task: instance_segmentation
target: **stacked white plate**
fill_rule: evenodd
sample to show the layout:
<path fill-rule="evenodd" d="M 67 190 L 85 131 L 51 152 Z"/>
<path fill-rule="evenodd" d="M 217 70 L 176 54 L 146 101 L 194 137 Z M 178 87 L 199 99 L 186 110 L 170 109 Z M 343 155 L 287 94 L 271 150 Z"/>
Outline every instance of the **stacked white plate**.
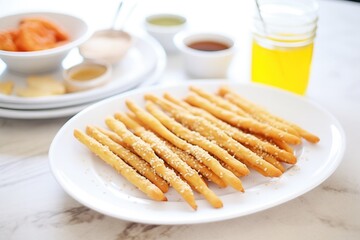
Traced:
<path fill-rule="evenodd" d="M 166 62 L 166 55 L 159 43 L 150 36 L 144 33 L 139 34 L 132 34 L 134 37 L 134 44 L 122 61 L 113 66 L 113 74 L 112 81 L 102 87 L 86 91 L 46 97 L 30 98 L 19 97 L 15 95 L 4 95 L 0 94 L 0 117 L 23 119 L 36 119 L 61 117 L 73 115 L 90 105 L 101 100 L 137 87 L 147 86 L 155 83 L 161 76 L 165 68 Z M 0 81 L 13 80 L 17 87 L 25 85 L 26 76 L 19 75 L 11 72 L 7 72 L 5 64 L 0 62 Z M 63 70 L 82 61 L 77 49 L 74 49 L 64 61 L 62 68 L 55 72 L 49 74 L 61 78 Z"/>

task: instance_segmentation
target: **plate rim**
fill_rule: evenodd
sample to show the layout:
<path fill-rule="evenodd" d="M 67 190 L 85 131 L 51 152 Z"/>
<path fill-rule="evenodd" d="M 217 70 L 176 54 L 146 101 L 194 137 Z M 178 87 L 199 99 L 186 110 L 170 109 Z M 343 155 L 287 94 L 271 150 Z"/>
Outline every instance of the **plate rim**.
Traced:
<path fill-rule="evenodd" d="M 341 145 L 331 164 L 329 164 L 326 172 L 321 174 L 321 178 L 317 178 L 312 184 L 308 184 L 302 191 L 297 191 L 296 193 L 269 204 L 265 204 L 262 208 L 255 209 L 239 214 L 236 212 L 232 214 L 228 214 L 227 216 L 213 217 L 206 219 L 198 219 L 194 218 L 187 221 L 166 220 L 166 221 L 159 219 L 141 219 L 136 216 L 126 216 L 112 212 L 104 212 L 104 210 L 87 202 L 75 195 L 75 196 L 64 186 L 57 174 L 51 154 L 54 150 L 58 136 L 67 128 L 67 126 L 87 112 L 97 108 L 99 106 L 113 101 L 118 98 L 123 99 L 130 95 L 138 94 L 142 92 L 167 89 L 182 86 L 196 85 L 200 82 L 197 80 L 193 81 L 189 81 L 171 86 L 153 86 L 149 88 L 136 89 L 101 101 L 90 106 L 83 110 L 68 121 L 63 125 L 54 138 L 49 149 L 49 162 L 51 170 L 56 179 L 63 189 L 72 197 L 82 204 L 94 210 L 106 215 L 119 219 L 141 223 L 148 224 L 178 225 L 183 224 L 198 224 L 222 221 L 244 216 L 265 210 L 282 204 L 300 196 L 310 191 L 318 186 L 332 175 L 341 163 L 346 149 L 346 137 L 343 128 L 338 120 L 327 110 L 319 104 L 310 99 L 301 97 L 295 94 L 271 87 L 265 86 L 260 84 L 233 82 L 225 82 L 220 79 L 217 83 L 213 80 L 201 80 L 201 84 L 221 84 L 242 86 L 245 85 L 252 85 L 257 88 L 257 87 L 271 89 L 271 91 L 277 91 L 287 95 L 301 99 L 321 111 L 336 126 L 339 131 L 341 139 Z M 215 211 L 221 211 L 221 209 L 215 209 Z"/>

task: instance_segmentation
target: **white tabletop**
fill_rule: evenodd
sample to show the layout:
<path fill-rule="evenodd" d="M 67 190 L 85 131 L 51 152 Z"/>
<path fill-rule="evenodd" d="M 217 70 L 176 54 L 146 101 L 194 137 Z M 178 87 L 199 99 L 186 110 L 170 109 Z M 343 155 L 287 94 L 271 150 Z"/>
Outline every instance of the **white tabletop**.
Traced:
<path fill-rule="evenodd" d="M 226 221 L 206 224 L 173 226 L 146 225 L 119 220 L 98 213 L 82 205 L 67 195 L 53 177 L 48 164 L 48 150 L 51 142 L 56 133 L 69 118 L 42 120 L 21 120 L 0 118 L 0 239 L 189 239 L 354 239 L 360 239 L 360 164 L 359 160 L 360 150 L 358 144 L 360 137 L 360 4 L 344 1 L 320 1 L 320 20 L 315 46 L 310 85 L 306 97 L 318 103 L 331 112 L 343 126 L 347 140 L 347 146 L 343 161 L 335 173 L 317 188 L 293 200 L 279 206 L 254 214 Z M 128 30 L 141 31 L 144 15 L 156 12 L 173 12 L 183 14 L 189 19 L 189 28 L 196 30 L 224 31 L 236 38 L 238 45 L 238 52 L 228 76 L 232 81 L 249 82 L 250 27 L 252 4 L 248 1 L 224 0 L 219 1 L 193 0 L 179 1 L 171 0 L 148 0 L 140 2 L 126 25 Z M 31 1 L 19 0 L 0 0 L 0 16 L 10 13 L 32 10 L 54 10 L 73 13 L 84 18 L 95 28 L 107 27 L 110 23 L 118 1 L 98 1 L 72 0 L 53 1 L 35 0 Z M 168 63 L 163 76 L 159 80 L 159 84 L 172 84 L 189 79 L 183 71 L 181 58 L 177 55 L 168 56 Z"/>

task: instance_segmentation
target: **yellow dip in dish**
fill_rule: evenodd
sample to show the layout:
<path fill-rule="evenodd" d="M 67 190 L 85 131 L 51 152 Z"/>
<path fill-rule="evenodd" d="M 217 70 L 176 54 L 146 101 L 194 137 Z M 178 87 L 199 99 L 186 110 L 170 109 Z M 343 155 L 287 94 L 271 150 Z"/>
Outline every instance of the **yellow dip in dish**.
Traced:
<path fill-rule="evenodd" d="M 106 68 L 105 66 L 99 65 L 91 65 L 93 66 L 89 66 L 82 68 L 81 68 L 75 71 L 71 74 L 71 78 L 76 81 L 86 81 L 91 80 L 95 78 L 99 77 L 105 73 L 107 69 Z"/>
<path fill-rule="evenodd" d="M 85 62 L 74 66 L 64 71 L 64 79 L 66 88 L 68 92 L 72 92 L 81 91 L 87 90 L 103 86 L 105 84 L 111 79 L 111 75 L 112 69 L 111 65 L 106 63 L 92 62 Z"/>

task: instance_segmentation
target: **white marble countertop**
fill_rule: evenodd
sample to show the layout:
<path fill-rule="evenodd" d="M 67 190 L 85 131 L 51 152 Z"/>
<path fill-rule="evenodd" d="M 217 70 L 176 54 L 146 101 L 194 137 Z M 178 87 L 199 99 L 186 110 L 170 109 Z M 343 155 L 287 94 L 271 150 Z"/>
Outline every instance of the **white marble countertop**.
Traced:
<path fill-rule="evenodd" d="M 51 142 L 56 133 L 69 118 L 42 120 L 21 120 L 0 118 L 0 239 L 134 239 L 138 240 L 147 239 L 293 239 L 360 239 L 360 164 L 359 160 L 360 150 L 358 143 L 360 136 L 360 4 L 344 1 L 321 1 L 319 29 L 316 41 L 312 70 L 311 83 L 306 97 L 320 104 L 334 115 L 343 126 L 347 139 L 347 147 L 342 163 L 332 176 L 315 189 L 291 201 L 276 207 L 250 215 L 226 221 L 206 224 L 173 226 L 149 225 L 127 222 L 102 215 L 82 205 L 67 195 L 53 177 L 48 164 L 48 150 Z M 248 81 L 249 57 L 249 20 L 251 15 L 248 1 L 225 0 L 219 1 L 192 0 L 180 1 L 140 1 L 128 25 L 140 28 L 144 14 L 163 11 L 175 11 L 187 15 L 193 29 L 220 29 L 234 35 L 240 44 L 237 65 L 233 65 L 228 77 L 244 82 Z M 0 0 L 0 15 L 18 11 L 35 10 L 60 10 L 75 13 L 82 16 L 92 24 L 101 27 L 109 23 L 117 1 L 53 1 L 37 0 L 31 1 L 11 0 Z M 182 70 L 180 56 L 169 56 L 166 71 L 160 80 L 162 84 L 174 84 L 179 81 L 186 81 L 187 77 Z"/>

